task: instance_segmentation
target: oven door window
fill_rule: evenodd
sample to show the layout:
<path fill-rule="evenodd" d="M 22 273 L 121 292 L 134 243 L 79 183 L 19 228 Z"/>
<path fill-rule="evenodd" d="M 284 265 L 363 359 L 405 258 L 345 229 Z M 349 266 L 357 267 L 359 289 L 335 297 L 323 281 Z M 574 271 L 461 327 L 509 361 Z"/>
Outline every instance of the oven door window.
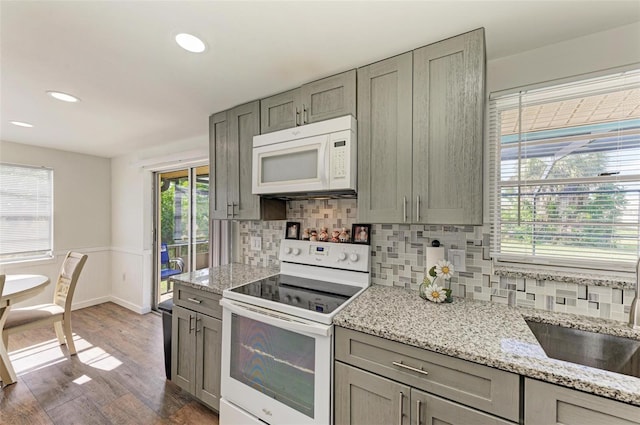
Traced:
<path fill-rule="evenodd" d="M 314 418 L 315 354 L 315 338 L 290 331 L 245 317 L 233 314 L 231 326 L 230 373 L 232 378 L 282 403 L 311 418 Z"/>

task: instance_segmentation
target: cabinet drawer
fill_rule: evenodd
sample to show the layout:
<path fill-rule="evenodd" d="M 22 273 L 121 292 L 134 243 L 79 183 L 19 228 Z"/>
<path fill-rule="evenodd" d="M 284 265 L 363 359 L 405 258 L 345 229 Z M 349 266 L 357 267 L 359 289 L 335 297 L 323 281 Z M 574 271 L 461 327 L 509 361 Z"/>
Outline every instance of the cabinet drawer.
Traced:
<path fill-rule="evenodd" d="M 422 349 L 344 328 L 336 327 L 335 338 L 335 359 L 411 386 L 513 421 L 518 423 L 519 415 L 519 375 L 507 372 Z"/>
<path fill-rule="evenodd" d="M 221 319 L 222 315 L 222 309 L 219 303 L 221 296 L 213 293 L 177 284 L 176 283 L 174 290 L 174 304 L 180 306 L 199 312 L 206 314 L 215 318 Z"/>
<path fill-rule="evenodd" d="M 640 407 L 635 406 L 551 384 L 525 378 L 525 411 L 524 417 L 526 425 L 548 425 L 555 424 L 578 425 L 594 425 L 598 424 L 617 425 L 623 425 L 640 424 Z"/>

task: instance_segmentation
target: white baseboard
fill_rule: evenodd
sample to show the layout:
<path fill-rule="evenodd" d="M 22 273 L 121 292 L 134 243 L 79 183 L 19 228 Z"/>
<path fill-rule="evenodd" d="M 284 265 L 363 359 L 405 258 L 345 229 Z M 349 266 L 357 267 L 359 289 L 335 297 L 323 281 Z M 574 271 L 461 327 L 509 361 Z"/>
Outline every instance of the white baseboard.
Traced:
<path fill-rule="evenodd" d="M 128 301 L 114 296 L 111 296 L 104 302 L 109 301 L 114 302 L 114 303 L 133 311 L 139 314 L 145 314 L 151 311 L 150 307 L 143 307 L 132 303 Z"/>
<path fill-rule="evenodd" d="M 72 310 L 76 310 L 100 304 L 111 301 L 112 297 L 108 296 L 104 296 L 100 297 L 84 301 L 77 303 L 73 303 L 72 308 Z"/>

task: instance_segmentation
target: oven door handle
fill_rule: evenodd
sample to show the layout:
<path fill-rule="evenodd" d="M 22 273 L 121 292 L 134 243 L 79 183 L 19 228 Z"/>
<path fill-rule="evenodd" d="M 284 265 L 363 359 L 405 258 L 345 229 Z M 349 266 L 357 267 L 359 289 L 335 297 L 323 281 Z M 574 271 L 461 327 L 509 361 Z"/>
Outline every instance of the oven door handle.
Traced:
<path fill-rule="evenodd" d="M 227 309 L 233 313 L 287 330 L 302 332 L 326 337 L 332 335 L 332 326 L 309 321 L 302 319 L 293 317 L 267 309 L 251 305 L 240 303 L 224 298 L 220 300 L 220 304 L 223 308 Z"/>

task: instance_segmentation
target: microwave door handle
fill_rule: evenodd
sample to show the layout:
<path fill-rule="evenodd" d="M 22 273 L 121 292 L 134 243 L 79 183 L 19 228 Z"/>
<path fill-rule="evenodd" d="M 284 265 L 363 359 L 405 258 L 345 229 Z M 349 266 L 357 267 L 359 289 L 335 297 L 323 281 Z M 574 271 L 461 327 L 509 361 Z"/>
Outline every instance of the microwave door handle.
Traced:
<path fill-rule="evenodd" d="M 227 309 L 233 313 L 255 320 L 287 330 L 302 332 L 326 337 L 332 335 L 331 326 L 299 320 L 294 318 L 290 318 L 271 310 L 267 310 L 256 306 L 243 306 L 224 298 L 220 300 L 220 304 L 223 308 Z"/>
<path fill-rule="evenodd" d="M 329 183 L 329 178 L 328 174 L 329 174 L 328 166 L 330 163 L 329 159 L 327 158 L 328 154 L 328 147 L 330 143 L 330 140 L 325 140 L 322 144 L 321 153 L 320 158 L 321 158 L 319 166 L 320 170 L 320 176 L 321 182 L 325 183 Z"/>

